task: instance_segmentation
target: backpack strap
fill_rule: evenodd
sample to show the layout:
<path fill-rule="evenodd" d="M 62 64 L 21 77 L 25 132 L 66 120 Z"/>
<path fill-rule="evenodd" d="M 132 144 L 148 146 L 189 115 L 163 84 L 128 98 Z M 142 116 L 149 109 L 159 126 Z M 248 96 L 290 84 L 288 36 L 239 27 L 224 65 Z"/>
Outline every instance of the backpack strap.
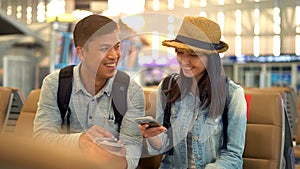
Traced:
<path fill-rule="evenodd" d="M 112 87 L 112 94 L 111 92 L 112 98 L 112 106 L 114 111 L 115 119 L 115 123 L 119 124 L 118 125 L 118 129 L 120 130 L 121 123 L 123 119 L 123 117 L 127 111 L 128 107 L 127 106 L 127 93 L 130 80 L 130 79 L 129 75 L 122 71 L 117 71 L 116 76 L 114 79 Z"/>
<path fill-rule="evenodd" d="M 171 115 L 171 107 L 170 94 L 168 94 L 164 97 L 163 97 L 162 101 L 164 108 L 164 113 L 163 126 L 167 128 L 168 129 L 167 133 L 169 140 L 169 149 L 166 153 L 169 155 L 173 155 L 173 133 L 170 121 Z M 163 91 L 168 90 L 170 90 L 172 86 L 172 84 L 175 79 L 178 75 L 179 74 L 173 74 L 164 78 L 162 85 L 162 89 Z"/>
<path fill-rule="evenodd" d="M 63 125 L 65 121 L 65 116 L 67 121 L 68 131 L 69 131 L 70 122 L 69 117 L 70 119 L 71 112 L 69 107 L 69 103 L 72 91 L 73 72 L 73 69 L 74 65 L 70 65 L 61 69 L 59 73 L 59 82 L 57 94 L 57 102 L 61 115 L 62 122 L 61 125 Z M 66 115 L 66 113 L 68 113 L 67 116 Z"/>
<path fill-rule="evenodd" d="M 228 133 L 227 135 L 228 123 L 228 111 L 229 99 L 230 101 L 229 96 L 229 92 L 228 94 L 229 86 L 229 79 L 230 78 L 226 77 L 226 99 L 224 109 L 222 116 L 223 128 L 223 144 L 222 148 L 225 149 L 227 149 Z"/>
<path fill-rule="evenodd" d="M 170 96 L 171 95 L 167 94 L 162 101 L 164 108 L 164 117 L 163 126 L 167 128 L 168 128 L 172 125 L 170 123 L 171 107 Z M 173 74 L 164 78 L 162 85 L 162 89 L 163 91 L 168 90 L 172 89 L 171 88 L 172 83 L 174 79 L 178 74 Z"/>

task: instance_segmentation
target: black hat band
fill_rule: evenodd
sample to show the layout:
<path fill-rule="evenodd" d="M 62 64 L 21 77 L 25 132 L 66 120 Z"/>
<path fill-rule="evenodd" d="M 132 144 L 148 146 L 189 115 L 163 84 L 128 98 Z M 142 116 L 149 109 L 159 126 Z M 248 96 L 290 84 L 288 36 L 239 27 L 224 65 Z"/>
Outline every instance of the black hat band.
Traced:
<path fill-rule="evenodd" d="M 175 37 L 175 42 L 179 42 L 185 44 L 195 47 L 207 50 L 219 50 L 223 48 L 223 46 L 220 42 L 219 44 L 211 43 L 206 42 L 202 41 L 187 37 L 181 35 L 177 35 L 176 39 Z"/>

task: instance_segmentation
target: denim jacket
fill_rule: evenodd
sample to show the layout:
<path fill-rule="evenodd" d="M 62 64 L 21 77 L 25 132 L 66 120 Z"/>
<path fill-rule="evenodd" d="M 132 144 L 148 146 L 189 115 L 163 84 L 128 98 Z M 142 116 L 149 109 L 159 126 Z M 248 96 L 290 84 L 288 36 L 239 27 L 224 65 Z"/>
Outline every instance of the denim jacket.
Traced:
<path fill-rule="evenodd" d="M 232 81 L 229 81 L 228 97 L 229 99 L 227 109 L 228 107 L 227 149 L 222 149 L 223 143 L 223 132 L 222 115 L 215 119 L 208 118 L 208 112 L 209 108 L 203 108 L 199 107 L 199 97 L 195 97 L 190 93 L 183 98 L 173 104 L 171 110 L 171 122 L 173 133 L 173 144 L 174 146 L 173 155 L 164 154 L 160 169 L 166 169 L 174 168 L 179 169 L 187 169 L 188 165 L 187 144 L 187 134 L 190 129 L 192 132 L 192 144 L 196 168 L 201 169 L 242 169 L 243 162 L 242 155 L 244 150 L 246 126 L 246 102 L 244 96 L 244 92 L 243 88 Z M 159 137 L 163 144 L 162 150 L 158 151 L 154 150 L 149 143 L 149 152 L 153 154 L 163 153 L 167 151 L 166 147 L 169 143 L 166 132 L 159 135 Z M 161 104 L 158 104 L 156 117 L 159 122 L 163 123 L 163 108 Z M 160 85 L 158 93 L 162 94 Z M 160 103 L 160 96 L 158 96 L 158 103 Z"/>

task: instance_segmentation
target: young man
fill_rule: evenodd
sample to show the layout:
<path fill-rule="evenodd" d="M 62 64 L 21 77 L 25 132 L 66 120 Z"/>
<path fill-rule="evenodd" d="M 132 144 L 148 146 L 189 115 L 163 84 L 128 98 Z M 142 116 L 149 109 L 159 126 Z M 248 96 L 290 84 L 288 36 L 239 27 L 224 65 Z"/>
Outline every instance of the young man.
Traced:
<path fill-rule="evenodd" d="M 74 147 L 78 147 L 93 158 L 99 161 L 117 159 L 116 163 L 121 163 L 128 168 L 136 168 L 141 153 L 142 141 L 142 136 L 138 129 L 138 124 L 133 119 L 137 117 L 141 117 L 145 115 L 144 108 L 144 97 L 142 87 L 132 80 L 129 83 L 127 97 L 127 110 L 119 127 L 115 120 L 114 110 L 112 104 L 112 86 L 117 70 L 117 65 L 121 55 L 120 50 L 120 40 L 118 36 L 119 30 L 117 23 L 110 19 L 104 16 L 94 14 L 84 18 L 77 23 L 74 29 L 73 36 L 77 54 L 81 61 L 81 63 L 73 68 L 73 74 L 72 91 L 69 105 L 70 119 L 69 117 L 70 124 L 68 129 L 65 121 L 62 126 L 62 120 L 57 101 L 57 96 L 59 77 L 59 71 L 53 72 L 44 79 L 43 83 L 37 112 L 34 124 L 34 137 L 50 142 L 57 143 Z M 116 138 L 125 146 L 117 150 L 112 150 L 98 144 L 102 138 Z"/>

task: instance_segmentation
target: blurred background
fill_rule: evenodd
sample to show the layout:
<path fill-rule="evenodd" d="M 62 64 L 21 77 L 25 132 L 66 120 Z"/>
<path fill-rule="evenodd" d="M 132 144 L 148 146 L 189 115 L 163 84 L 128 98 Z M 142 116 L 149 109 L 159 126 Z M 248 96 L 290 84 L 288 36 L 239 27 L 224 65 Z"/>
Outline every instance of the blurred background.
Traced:
<path fill-rule="evenodd" d="M 219 23 L 223 34 L 222 40 L 226 41 L 230 46 L 229 50 L 221 55 L 225 71 L 230 78 L 247 87 L 289 86 L 299 93 L 300 86 L 300 0 L 166 0 L 27 0 L 0 0 L 0 86 L 6 86 L 20 88 L 25 98 L 32 89 L 40 88 L 43 78 L 51 72 L 70 64 L 79 64 L 72 41 L 72 29 L 78 20 L 92 13 L 98 13 L 111 17 L 119 23 L 122 31 L 121 40 L 122 58 L 119 65 L 119 69 L 129 72 L 144 86 L 156 85 L 166 75 L 178 70 L 173 49 L 169 49 L 161 45 L 162 40 L 175 38 L 184 15 L 205 16 Z"/>

